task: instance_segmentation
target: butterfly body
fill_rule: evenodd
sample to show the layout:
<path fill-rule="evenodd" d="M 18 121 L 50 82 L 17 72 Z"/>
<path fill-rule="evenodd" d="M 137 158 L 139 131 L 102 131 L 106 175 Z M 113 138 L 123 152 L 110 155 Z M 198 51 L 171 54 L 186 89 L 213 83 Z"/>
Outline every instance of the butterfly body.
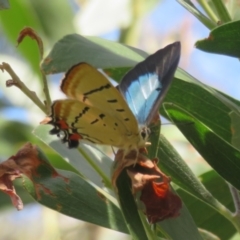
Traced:
<path fill-rule="evenodd" d="M 52 134 L 64 133 L 63 142 L 67 142 L 69 147 L 77 147 L 79 141 L 85 141 L 93 143 L 113 146 L 124 150 L 126 153 L 132 150 L 138 152 L 140 148 L 145 147 L 149 134 L 148 126 L 157 112 L 160 104 L 166 91 L 169 86 L 178 63 L 180 52 L 180 44 L 176 43 L 158 51 L 137 65 L 125 75 L 118 88 L 115 88 L 107 78 L 93 67 L 86 63 L 80 63 L 72 67 L 66 74 L 60 87 L 69 99 L 57 100 L 53 102 L 50 116 L 45 118 L 42 123 L 51 124 L 55 127 L 49 132 Z"/>

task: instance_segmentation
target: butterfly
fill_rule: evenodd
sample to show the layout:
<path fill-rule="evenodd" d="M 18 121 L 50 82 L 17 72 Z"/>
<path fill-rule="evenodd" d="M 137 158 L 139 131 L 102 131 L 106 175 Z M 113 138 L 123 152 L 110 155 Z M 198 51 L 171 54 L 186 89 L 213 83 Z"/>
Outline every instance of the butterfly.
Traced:
<path fill-rule="evenodd" d="M 139 148 L 145 147 L 149 134 L 148 125 L 158 110 L 160 104 L 169 87 L 180 58 L 180 42 L 175 42 L 158 51 L 139 63 L 124 76 L 118 88 L 115 88 L 109 80 L 105 76 L 92 66 L 86 63 L 80 63 L 69 69 L 61 83 L 60 88 L 69 99 L 58 100 L 54 101 L 51 107 L 51 114 L 40 123 L 45 124 L 50 124 L 55 127 L 49 133 L 59 135 L 61 131 L 63 135 L 62 141 L 68 143 L 69 148 L 77 147 L 80 141 L 84 141 L 92 143 L 114 146 L 127 152 L 133 150 L 138 151 Z"/>

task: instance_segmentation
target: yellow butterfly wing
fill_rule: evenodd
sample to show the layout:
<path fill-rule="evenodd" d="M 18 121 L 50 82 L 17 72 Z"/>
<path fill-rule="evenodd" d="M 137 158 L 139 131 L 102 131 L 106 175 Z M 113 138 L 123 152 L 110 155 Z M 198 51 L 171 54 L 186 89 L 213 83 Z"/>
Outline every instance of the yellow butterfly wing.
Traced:
<path fill-rule="evenodd" d="M 136 144 L 139 140 L 139 134 L 130 134 L 126 129 L 123 123 L 117 119 L 93 106 L 86 105 L 85 103 L 76 100 L 68 99 L 54 101 L 52 108 L 52 116 L 46 118 L 42 123 L 52 124 L 56 127 L 49 132 L 53 134 L 59 134 L 61 130 L 65 135 L 63 141 L 69 143 L 69 147 L 76 147 L 79 140 L 85 140 L 92 143 L 109 145 L 125 149 L 134 148 Z"/>
<path fill-rule="evenodd" d="M 90 65 L 86 63 L 81 63 L 74 66 L 67 72 L 65 77 L 62 81 L 61 85 L 61 89 L 69 98 L 76 99 L 90 106 L 93 106 L 107 113 L 122 122 L 129 132 L 135 134 L 139 132 L 137 120 L 136 119 L 125 100 L 121 94 L 111 83 L 107 78 L 96 69 Z"/>

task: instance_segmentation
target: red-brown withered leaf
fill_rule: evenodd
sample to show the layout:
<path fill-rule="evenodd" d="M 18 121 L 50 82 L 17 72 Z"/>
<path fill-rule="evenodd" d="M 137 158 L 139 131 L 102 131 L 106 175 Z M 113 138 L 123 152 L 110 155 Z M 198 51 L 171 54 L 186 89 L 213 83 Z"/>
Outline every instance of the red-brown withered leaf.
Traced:
<path fill-rule="evenodd" d="M 33 181 L 41 176 L 40 172 L 42 168 L 48 171 L 46 171 L 51 177 L 55 177 L 60 176 L 51 165 L 46 162 L 41 160 L 41 153 L 39 149 L 31 144 L 27 143 L 14 155 L 5 161 L 0 164 L 0 190 L 9 195 L 11 199 L 14 206 L 19 210 L 23 209 L 23 204 L 19 196 L 17 195 L 13 185 L 13 180 L 19 177 L 23 174 L 25 175 Z M 35 184 L 36 194 L 41 190 L 45 192 L 50 192 L 47 188 L 39 184 Z"/>
<path fill-rule="evenodd" d="M 163 173 L 158 167 L 155 160 L 151 160 L 146 157 L 140 153 L 138 156 L 137 160 L 133 158 L 135 154 L 131 152 L 131 153 L 126 156 L 125 159 L 122 159 L 122 153 L 123 152 L 119 151 L 116 156 L 115 161 L 115 169 L 112 180 L 115 187 L 116 187 L 116 180 L 120 174 L 125 167 L 132 183 L 132 191 L 135 196 L 139 196 L 138 198 L 144 205 L 144 212 L 148 219 L 149 223 L 155 223 L 161 221 L 165 219 L 172 218 L 179 216 L 179 212 L 182 206 L 181 200 L 171 189 L 170 178 Z"/>
<path fill-rule="evenodd" d="M 14 187 L 13 182 L 14 179 L 21 177 L 21 175 L 19 171 L 14 169 L 14 166 L 12 165 L 16 165 L 10 160 L 6 160 L 0 164 L 0 191 L 1 191 L 8 195 L 11 199 L 13 206 L 14 206 L 18 209 L 16 210 L 20 210 L 23 208 L 23 204 L 21 199 L 17 194 Z"/>

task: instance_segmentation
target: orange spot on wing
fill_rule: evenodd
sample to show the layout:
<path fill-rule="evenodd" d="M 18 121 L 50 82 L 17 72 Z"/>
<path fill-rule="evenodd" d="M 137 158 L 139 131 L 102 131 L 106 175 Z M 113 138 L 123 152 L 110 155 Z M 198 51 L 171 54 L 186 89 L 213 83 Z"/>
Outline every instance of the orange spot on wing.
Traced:
<path fill-rule="evenodd" d="M 54 114 L 59 115 L 60 112 L 62 108 L 62 102 L 55 102 L 53 105 L 53 110 L 52 108 L 53 114 L 54 115 L 56 115 Z"/>
<path fill-rule="evenodd" d="M 59 127 L 59 128 L 64 130 L 69 129 L 69 127 L 67 123 L 63 120 L 59 120 L 57 123 Z"/>

